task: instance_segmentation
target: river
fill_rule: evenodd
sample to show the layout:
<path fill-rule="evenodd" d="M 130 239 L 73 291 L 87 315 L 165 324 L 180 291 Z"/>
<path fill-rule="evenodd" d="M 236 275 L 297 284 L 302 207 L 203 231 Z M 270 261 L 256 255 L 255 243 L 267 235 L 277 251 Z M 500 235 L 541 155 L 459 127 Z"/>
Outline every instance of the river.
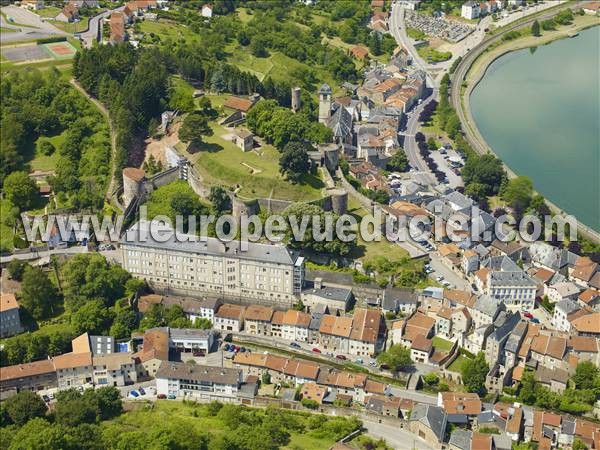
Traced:
<path fill-rule="evenodd" d="M 471 93 L 470 102 L 473 117 L 483 137 L 498 156 L 517 174 L 530 176 L 535 188 L 549 200 L 593 229 L 600 231 L 600 26 L 581 31 L 578 37 L 559 40 L 538 48 L 515 51 L 500 57 L 489 66 L 484 77 Z"/>

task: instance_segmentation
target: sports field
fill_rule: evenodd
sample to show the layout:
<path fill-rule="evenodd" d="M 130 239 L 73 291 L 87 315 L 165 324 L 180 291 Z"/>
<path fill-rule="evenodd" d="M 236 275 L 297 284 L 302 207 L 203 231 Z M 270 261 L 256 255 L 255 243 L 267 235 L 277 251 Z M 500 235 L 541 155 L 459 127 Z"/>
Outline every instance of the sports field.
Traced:
<path fill-rule="evenodd" d="M 42 47 L 55 59 L 59 60 L 64 59 L 68 59 L 73 58 L 77 50 L 69 42 L 65 41 L 63 42 L 59 42 L 43 44 L 39 45 Z"/>
<path fill-rule="evenodd" d="M 13 62 L 34 62 L 51 59 L 60 60 L 72 59 L 77 51 L 68 41 L 59 42 L 43 44 L 19 45 L 11 47 L 6 47 L 2 49 L 2 57 L 7 60 Z"/>

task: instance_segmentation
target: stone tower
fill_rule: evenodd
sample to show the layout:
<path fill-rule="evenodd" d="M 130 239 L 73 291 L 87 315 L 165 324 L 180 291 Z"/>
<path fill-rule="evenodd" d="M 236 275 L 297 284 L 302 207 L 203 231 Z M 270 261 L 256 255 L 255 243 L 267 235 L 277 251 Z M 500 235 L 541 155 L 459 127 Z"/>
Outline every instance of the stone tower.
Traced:
<path fill-rule="evenodd" d="M 294 113 L 296 113 L 300 110 L 301 104 L 301 88 L 299 87 L 294 87 L 293 89 L 292 87 L 291 98 L 291 108 Z"/>
<path fill-rule="evenodd" d="M 331 115 L 331 102 L 332 90 L 326 83 L 321 86 L 319 90 L 319 122 L 326 125 Z"/>

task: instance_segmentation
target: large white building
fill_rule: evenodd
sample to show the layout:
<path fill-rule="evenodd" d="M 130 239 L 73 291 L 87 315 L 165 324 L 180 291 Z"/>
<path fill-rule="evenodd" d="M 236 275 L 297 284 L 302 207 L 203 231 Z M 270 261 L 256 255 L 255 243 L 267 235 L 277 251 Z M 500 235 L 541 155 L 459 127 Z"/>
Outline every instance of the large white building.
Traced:
<path fill-rule="evenodd" d="M 469 20 L 475 19 L 479 17 L 481 13 L 480 4 L 472 1 L 470 1 L 463 4 L 461 10 L 461 16 Z"/>
<path fill-rule="evenodd" d="M 147 232 L 150 228 L 149 222 L 140 222 L 126 232 L 121 241 L 123 267 L 136 277 L 146 280 L 155 290 L 184 295 L 208 294 L 250 303 L 260 303 L 291 306 L 296 300 L 300 293 L 304 276 L 304 258 L 283 246 L 252 243 L 247 243 L 247 249 L 242 248 L 239 241 L 224 242 L 215 238 L 200 238 L 196 236 L 187 236 L 190 240 L 176 239 L 175 234 L 170 232 L 168 238 L 163 240 L 159 235 L 153 236 Z"/>
<path fill-rule="evenodd" d="M 163 361 L 155 376 L 157 394 L 178 397 L 194 398 L 206 401 L 237 401 L 237 394 L 242 382 L 242 370 L 237 369 L 195 365 L 183 363 Z"/>

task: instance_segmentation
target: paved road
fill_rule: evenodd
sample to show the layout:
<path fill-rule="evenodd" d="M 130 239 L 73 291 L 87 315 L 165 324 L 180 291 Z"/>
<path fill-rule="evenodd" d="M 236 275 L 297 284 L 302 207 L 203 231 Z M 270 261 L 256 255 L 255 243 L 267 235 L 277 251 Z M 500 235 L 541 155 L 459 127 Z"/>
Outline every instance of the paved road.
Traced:
<path fill-rule="evenodd" d="M 114 12 L 123 10 L 125 6 L 121 6 L 112 10 L 109 10 L 90 18 L 88 28 L 86 31 L 76 34 L 76 36 L 83 42 L 85 47 L 90 48 L 93 44 L 94 41 L 99 42 L 102 37 L 102 24 L 104 20 L 108 17 Z"/>
<path fill-rule="evenodd" d="M 0 257 L 0 263 L 4 264 L 14 259 L 23 260 L 33 260 L 60 254 L 65 255 L 74 255 L 78 254 L 87 253 L 88 251 L 87 247 L 79 246 L 75 246 L 62 249 L 57 249 L 42 251 L 36 251 L 19 254 L 15 254 L 7 256 Z"/>
<path fill-rule="evenodd" d="M 33 40 L 55 36 L 66 36 L 69 34 L 44 21 L 42 21 L 40 17 L 29 10 L 12 5 L 9 5 L 0 9 L 7 17 L 11 17 L 14 23 L 8 22 L 1 16 L 0 21 L 1 27 L 7 27 L 20 30 L 16 32 L 6 33 L 2 33 L 1 38 L 2 44 L 8 44 L 12 42 L 28 40 Z"/>
<path fill-rule="evenodd" d="M 425 98 L 420 105 L 418 105 L 413 109 L 411 114 L 408 118 L 405 130 L 404 149 L 411 166 L 422 172 L 430 172 L 429 168 L 421 156 L 419 152 L 415 137 L 420 128 L 420 124 L 418 119 L 421 112 L 429 103 L 435 99 L 437 101 L 439 93 L 436 87 L 427 98 Z"/>
<path fill-rule="evenodd" d="M 455 272 L 451 270 L 445 265 L 441 262 L 440 258 L 436 253 L 432 252 L 430 255 L 430 264 L 434 271 L 430 276 L 434 278 L 437 276 L 443 276 L 445 280 L 449 282 L 457 289 L 471 291 L 470 283 L 464 279 Z"/>

